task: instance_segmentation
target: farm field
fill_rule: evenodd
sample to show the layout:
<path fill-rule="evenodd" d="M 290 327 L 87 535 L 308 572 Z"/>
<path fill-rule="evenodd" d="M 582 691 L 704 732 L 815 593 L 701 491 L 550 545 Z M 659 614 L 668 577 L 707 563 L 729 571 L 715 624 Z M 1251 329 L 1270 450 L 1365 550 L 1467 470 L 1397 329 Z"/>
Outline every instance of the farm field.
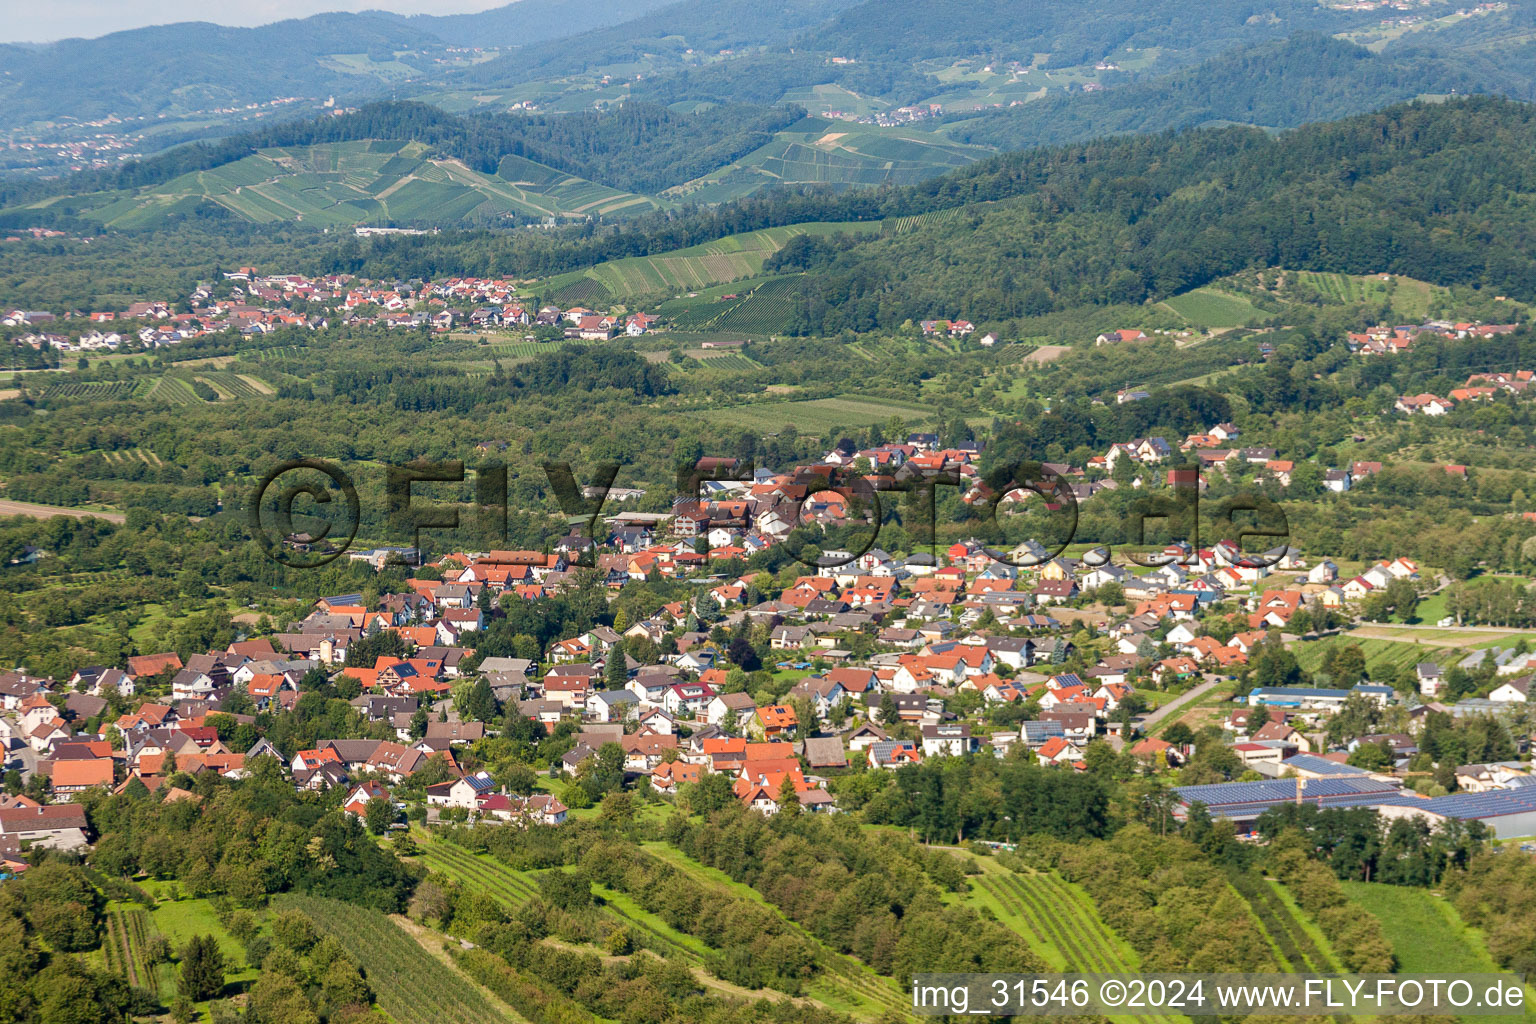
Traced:
<path fill-rule="evenodd" d="M 101 949 L 106 968 L 134 986 L 156 992 L 160 991 L 161 983 L 156 967 L 147 962 L 146 947 L 151 937 L 157 933 L 152 924 L 150 912 L 138 904 L 125 904 L 111 903 L 105 910 L 105 926 Z"/>
<path fill-rule="evenodd" d="M 702 411 L 697 414 L 717 423 L 746 428 L 792 424 L 803 434 L 820 435 L 834 428 L 859 426 L 899 417 L 914 428 L 931 417 L 931 409 L 921 405 L 879 398 L 840 397 L 804 401 L 765 403 Z"/>
<path fill-rule="evenodd" d="M 1203 287 L 1166 300 L 1162 304 L 1197 327 L 1208 328 L 1228 328 L 1248 325 L 1264 315 L 1245 297 L 1210 287 Z"/>
<path fill-rule="evenodd" d="M 1497 969 L 1476 935 L 1463 923 L 1453 907 L 1441 897 L 1423 889 L 1377 883 L 1343 882 L 1343 887 L 1351 900 L 1378 917 L 1397 958 L 1399 972 L 1408 973 L 1437 971 L 1446 973 L 1492 971 Z"/>
<path fill-rule="evenodd" d="M 378 1004 L 397 1024 L 503 1024 L 506 1018 L 482 992 L 461 975 L 448 969 L 384 914 L 337 901 L 286 894 L 273 901 L 277 909 L 297 909 L 308 914 L 322 933 L 335 936 L 361 965 Z"/>
<path fill-rule="evenodd" d="M 1352 643 L 1359 644 L 1373 678 L 1388 678 L 1422 661 L 1435 660 L 1436 652 L 1447 644 L 1435 639 L 1428 646 L 1415 643 L 1413 637 L 1406 641 L 1377 638 L 1356 632 L 1300 644 L 1294 648 L 1298 663 L 1309 673 L 1319 670 L 1325 656 L 1331 648 Z"/>
<path fill-rule="evenodd" d="M 1297 972 L 1332 973 L 1340 970 L 1331 950 L 1306 919 L 1306 915 L 1287 896 L 1278 882 L 1260 878 L 1246 871 L 1234 871 L 1229 874 L 1232 886 L 1247 903 L 1276 956 L 1281 960 L 1280 967 Z"/>

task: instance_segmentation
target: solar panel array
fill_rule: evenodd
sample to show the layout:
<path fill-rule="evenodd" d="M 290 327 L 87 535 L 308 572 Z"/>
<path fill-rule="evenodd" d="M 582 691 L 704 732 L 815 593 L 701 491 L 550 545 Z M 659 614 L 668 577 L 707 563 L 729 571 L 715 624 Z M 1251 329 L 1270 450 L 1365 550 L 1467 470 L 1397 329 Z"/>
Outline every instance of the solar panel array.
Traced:
<path fill-rule="evenodd" d="M 1248 782 L 1236 782 L 1180 787 L 1173 790 L 1185 804 L 1198 800 L 1213 808 L 1239 804 L 1272 804 L 1296 799 L 1297 779 L 1283 779 Z M 1303 798 L 1308 801 L 1315 801 L 1320 798 L 1368 793 L 1395 793 L 1397 788 L 1389 783 L 1365 777 L 1306 779 Z"/>
<path fill-rule="evenodd" d="M 1425 809 L 1437 814 L 1460 819 L 1493 817 L 1512 814 L 1536 812 L 1536 793 L 1528 789 L 1513 790 L 1497 790 L 1481 793 L 1459 793 L 1431 799 L 1425 802 Z"/>
<path fill-rule="evenodd" d="M 1310 754 L 1298 754 L 1281 762 L 1284 767 L 1325 775 L 1341 777 L 1354 777 L 1368 774 L 1363 769 Z"/>

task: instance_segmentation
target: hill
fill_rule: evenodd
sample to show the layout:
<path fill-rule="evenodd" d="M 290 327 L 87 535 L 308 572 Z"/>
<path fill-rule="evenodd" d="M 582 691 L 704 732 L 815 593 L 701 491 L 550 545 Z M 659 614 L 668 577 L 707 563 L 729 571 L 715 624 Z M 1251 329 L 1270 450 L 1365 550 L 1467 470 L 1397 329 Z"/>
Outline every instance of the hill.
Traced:
<path fill-rule="evenodd" d="M 1302 33 L 1291 38 L 1217 56 L 1188 69 L 1098 92 L 1057 94 L 1007 110 L 990 111 L 950 127 L 946 133 L 961 141 L 1002 149 L 1080 141 L 1114 133 L 1160 131 L 1223 123 L 1243 123 L 1278 129 L 1360 113 L 1427 94 L 1503 93 L 1526 99 L 1532 83 L 1498 63 L 1475 58 L 1451 58 L 1422 52 L 1375 54 L 1371 50 L 1317 33 Z"/>
<path fill-rule="evenodd" d="M 430 158 L 424 142 L 360 141 L 264 150 L 210 169 L 189 172 L 161 184 L 138 189 L 42 201 L 11 212 L 18 217 L 65 207 L 74 219 L 119 228 L 160 227 L 171 219 L 232 217 L 254 223 L 293 221 L 323 227 L 359 224 L 448 225 L 456 223 L 493 223 L 509 216 L 530 219 L 630 214 L 659 208 L 655 200 L 608 188 L 526 160 L 506 159 L 497 175 L 484 174 L 455 159 Z"/>
<path fill-rule="evenodd" d="M 1527 199 L 1536 188 L 1536 162 L 1518 157 L 1536 145 L 1536 112 L 1530 106 L 1491 98 L 1404 105 L 1375 114 L 1308 126 L 1276 138 L 1249 128 L 1214 129 L 1177 135 L 1131 136 L 999 156 L 878 198 L 878 213 L 889 218 L 958 207 L 957 215 L 912 232 L 834 240 L 802 239 L 764 262 L 766 272 L 810 271 L 802 287 L 801 331 L 814 334 L 886 328 L 934 316 L 1015 319 L 1079 307 L 1164 299 L 1244 269 L 1282 265 L 1349 274 L 1392 273 L 1447 284 L 1467 283 L 1519 298 L 1536 296 L 1536 277 L 1518 256 L 1534 221 Z M 868 219 L 872 197 L 856 194 L 815 203 L 783 204 L 818 220 Z"/>
<path fill-rule="evenodd" d="M 459 46 L 495 46 L 526 47 L 622 23 L 667 5 L 673 0 L 519 0 L 504 6 L 476 13 L 444 15 L 421 14 L 405 16 L 383 11 L 363 12 L 369 16 L 397 21 L 411 30 Z"/>
<path fill-rule="evenodd" d="M 424 75 L 431 62 L 422 49 L 442 50 L 442 41 L 388 19 L 345 14 L 325 14 L 253 28 L 233 28 L 206 23 L 184 23 L 118 32 L 94 39 L 71 39 L 40 46 L 0 46 L 0 63 L 8 72 L 0 77 L 0 127 L 58 119 L 138 118 L 235 107 L 286 97 L 357 96 Z"/>
<path fill-rule="evenodd" d="M 570 36 L 562 44 L 539 53 L 511 53 L 454 74 L 453 80 L 485 86 L 502 86 L 574 74 L 621 64 L 633 75 L 633 64 L 651 68 L 704 63 L 704 55 L 750 48 L 779 46 L 843 9 L 853 7 L 857 0 L 781 0 L 773 5 L 746 0 L 682 0 L 618 25 Z"/>

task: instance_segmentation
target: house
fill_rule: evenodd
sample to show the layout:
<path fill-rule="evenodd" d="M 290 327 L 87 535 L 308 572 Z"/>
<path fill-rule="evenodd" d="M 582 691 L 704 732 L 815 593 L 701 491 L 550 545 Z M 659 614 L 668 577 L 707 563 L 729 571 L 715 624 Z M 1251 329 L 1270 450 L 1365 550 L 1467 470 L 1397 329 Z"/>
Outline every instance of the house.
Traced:
<path fill-rule="evenodd" d="M 76 804 L 67 803 L 30 807 L 22 807 L 0 810 L 0 838 L 36 846 L 71 851 L 84 847 L 87 842 L 86 832 L 87 824 L 84 808 Z"/>
<path fill-rule="evenodd" d="M 902 740 L 883 740 L 870 744 L 867 750 L 867 759 L 870 767 L 890 770 L 921 762 L 922 756 L 914 742 Z"/>
<path fill-rule="evenodd" d="M 50 780 L 52 792 L 62 798 L 95 787 L 110 787 L 114 779 L 114 762 L 110 756 L 91 758 L 54 760 Z"/>
<path fill-rule="evenodd" d="M 695 717 L 706 708 L 709 702 L 715 695 L 713 688 L 707 684 L 700 682 L 685 682 L 671 684 L 662 695 L 662 708 L 676 717 Z"/>
<path fill-rule="evenodd" d="M 1533 675 L 1527 674 L 1509 680 L 1494 688 L 1488 695 L 1489 700 L 1500 702 L 1513 702 L 1524 703 L 1530 700 L 1530 689 Z"/>
<path fill-rule="evenodd" d="M 938 756 L 960 756 L 977 750 L 977 742 L 971 733 L 970 726 L 962 724 L 938 724 L 921 726 L 922 752 L 925 757 Z"/>
<path fill-rule="evenodd" d="M 770 740 L 786 737 L 794 733 L 798 726 L 797 716 L 793 708 L 786 705 L 769 705 L 755 709 L 755 714 L 744 723 L 747 733 L 757 739 Z"/>
<path fill-rule="evenodd" d="M 454 807 L 472 810 L 476 808 L 479 798 L 494 792 L 495 784 L 488 772 L 482 770 L 456 780 L 427 787 L 426 798 L 429 805 L 444 807 Z"/>
<path fill-rule="evenodd" d="M 756 705 L 750 694 L 745 693 L 717 694 L 705 706 L 705 720 L 711 725 L 721 726 L 732 713 L 739 724 L 756 714 Z"/>
<path fill-rule="evenodd" d="M 606 723 L 622 722 L 635 719 L 639 712 L 640 698 L 629 689 L 616 691 L 604 691 L 591 695 L 586 702 L 586 710 L 596 721 Z"/>

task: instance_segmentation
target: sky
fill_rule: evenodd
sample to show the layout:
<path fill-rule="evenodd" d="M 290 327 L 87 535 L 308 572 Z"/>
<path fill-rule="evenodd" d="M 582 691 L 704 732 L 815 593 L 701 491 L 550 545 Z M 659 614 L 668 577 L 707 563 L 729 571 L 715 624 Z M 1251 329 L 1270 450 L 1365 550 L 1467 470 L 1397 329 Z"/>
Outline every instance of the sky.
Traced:
<path fill-rule="evenodd" d="M 237 4 L 210 4 L 205 0 L 0 0 L 0 42 L 39 42 L 71 37 L 94 37 L 125 29 L 187 21 L 210 21 L 230 26 L 253 26 L 330 11 L 358 12 L 370 9 L 385 9 L 404 14 L 447 14 L 477 12 L 506 4 L 510 0 L 244 0 Z"/>

